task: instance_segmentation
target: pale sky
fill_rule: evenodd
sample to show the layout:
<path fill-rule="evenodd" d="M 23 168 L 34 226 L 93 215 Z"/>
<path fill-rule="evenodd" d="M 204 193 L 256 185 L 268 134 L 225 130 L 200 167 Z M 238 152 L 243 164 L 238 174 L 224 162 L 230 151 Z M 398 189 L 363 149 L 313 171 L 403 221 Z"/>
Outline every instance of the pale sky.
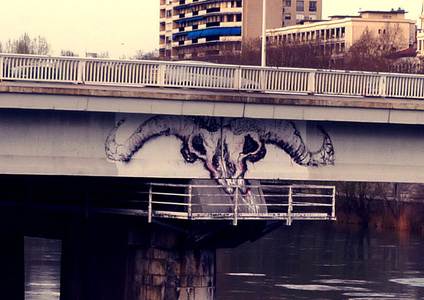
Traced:
<path fill-rule="evenodd" d="M 1 0 L 0 35 L 0 41 L 5 41 L 11 38 L 16 38 L 26 31 L 32 36 L 44 36 L 51 46 L 53 54 L 59 54 L 62 49 L 74 51 L 82 55 L 86 52 L 99 52 L 108 51 L 112 57 L 119 57 L 123 55 L 131 56 L 138 50 L 149 51 L 158 48 L 159 22 L 159 0 L 7 0 Z M 356 14 L 359 9 L 366 10 L 384 10 L 401 7 L 409 12 L 408 17 L 416 21 L 421 11 L 422 0 L 324 0 L 324 17 L 334 14 Z"/>

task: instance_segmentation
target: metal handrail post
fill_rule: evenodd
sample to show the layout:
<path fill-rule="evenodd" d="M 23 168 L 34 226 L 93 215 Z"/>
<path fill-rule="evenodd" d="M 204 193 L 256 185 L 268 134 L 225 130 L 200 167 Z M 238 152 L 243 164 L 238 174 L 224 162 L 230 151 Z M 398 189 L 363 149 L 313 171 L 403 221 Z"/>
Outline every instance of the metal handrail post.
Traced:
<path fill-rule="evenodd" d="M 266 91 L 267 89 L 268 72 L 264 69 L 263 68 L 260 72 L 260 87 L 261 91 Z"/>
<path fill-rule="evenodd" d="M 240 90 L 241 88 L 241 77 L 242 79 L 241 72 L 242 72 L 240 67 L 239 66 L 234 69 L 234 89 L 236 90 Z"/>
<path fill-rule="evenodd" d="M 148 210 L 148 223 L 151 223 L 152 221 L 152 186 L 151 184 L 149 189 Z"/>
<path fill-rule="evenodd" d="M 387 86 L 387 76 L 385 75 L 380 75 L 379 82 L 379 90 L 378 92 L 379 96 L 384 97 L 386 96 Z"/>
<path fill-rule="evenodd" d="M 79 83 L 81 84 L 85 82 L 85 78 L 86 62 L 87 61 L 81 60 L 78 61 L 77 78 L 77 83 Z"/>
<path fill-rule="evenodd" d="M 238 195 L 239 193 L 238 186 L 236 186 L 235 196 L 234 203 L 234 214 L 233 225 L 236 226 L 238 225 Z"/>
<path fill-rule="evenodd" d="M 313 71 L 309 71 L 307 77 L 307 90 L 308 94 L 312 95 L 316 93 L 315 87 L 316 83 L 316 79 L 317 73 L 314 69 Z"/>
<path fill-rule="evenodd" d="M 158 71 L 157 76 L 158 76 L 157 80 L 157 84 L 162 87 L 165 86 L 165 78 L 166 70 L 167 66 L 165 64 L 161 63 L 158 66 Z"/>
<path fill-rule="evenodd" d="M 192 187 L 193 186 L 189 185 L 188 194 L 189 192 L 188 201 L 188 217 L 191 221 L 192 217 Z"/>
<path fill-rule="evenodd" d="M 333 187 L 332 200 L 332 220 L 335 220 L 336 218 L 336 189 L 337 188 Z"/>
<path fill-rule="evenodd" d="M 4 77 L 3 70 L 4 70 L 3 66 L 4 62 L 4 57 L 2 56 L 0 56 L 0 81 L 2 81 Z"/>
<path fill-rule="evenodd" d="M 286 225 L 289 226 L 292 224 L 292 220 L 293 204 L 293 188 L 291 187 L 289 187 L 288 204 L 287 220 Z"/>

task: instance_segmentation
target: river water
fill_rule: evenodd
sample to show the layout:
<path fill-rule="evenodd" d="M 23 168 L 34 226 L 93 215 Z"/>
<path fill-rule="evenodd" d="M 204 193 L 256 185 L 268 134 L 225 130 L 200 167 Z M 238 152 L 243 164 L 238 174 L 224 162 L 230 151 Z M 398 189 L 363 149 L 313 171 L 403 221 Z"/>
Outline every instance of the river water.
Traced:
<path fill-rule="evenodd" d="M 235 249 L 219 250 L 217 256 L 217 299 L 222 300 L 301 299 L 350 299 L 385 300 L 424 299 L 424 240 L 419 236 L 384 232 L 384 233 L 349 227 L 341 227 L 334 224 L 306 223 L 281 228 L 254 242 L 248 242 Z M 25 242 L 26 300 L 58 300 L 60 288 L 60 241 L 26 238 Z"/>
<path fill-rule="evenodd" d="M 424 240 L 418 236 L 393 233 L 381 233 L 349 227 L 342 227 L 331 224 L 306 223 L 308 224 L 296 224 L 292 227 L 284 227 L 252 243 L 246 243 L 236 249 L 220 250 L 218 254 L 217 299 L 222 300 L 294 299 L 397 299 L 424 299 Z"/>
<path fill-rule="evenodd" d="M 60 280 L 61 242 L 58 240 L 53 240 L 29 237 L 25 237 L 25 249 L 24 253 L 25 259 L 25 300 L 59 300 L 60 296 Z"/>

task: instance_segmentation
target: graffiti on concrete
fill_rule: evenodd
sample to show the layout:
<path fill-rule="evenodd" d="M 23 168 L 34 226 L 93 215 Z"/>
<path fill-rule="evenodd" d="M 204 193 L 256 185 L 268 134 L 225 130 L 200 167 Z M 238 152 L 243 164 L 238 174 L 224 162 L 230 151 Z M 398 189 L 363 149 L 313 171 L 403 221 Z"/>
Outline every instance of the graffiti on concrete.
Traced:
<path fill-rule="evenodd" d="M 248 162 L 254 163 L 263 159 L 267 152 L 267 145 L 273 145 L 287 153 L 296 164 L 307 167 L 317 167 L 335 164 L 335 152 L 331 138 L 324 129 L 320 128 L 323 138 L 321 148 L 314 152 L 308 149 L 300 133 L 293 122 L 281 120 L 265 120 L 231 119 L 224 121 L 218 118 L 198 117 L 154 116 L 145 121 L 122 142 L 117 142 L 116 136 L 125 120 L 119 121 L 107 137 L 105 144 L 106 155 L 109 160 L 129 163 L 134 155 L 147 143 L 160 136 L 175 136 L 182 142 L 180 151 L 183 158 L 187 163 L 194 163 L 200 160 L 212 179 L 216 180 L 224 189 L 226 193 L 233 194 L 236 185 L 244 196 L 250 192 L 243 179 L 248 169 Z"/>

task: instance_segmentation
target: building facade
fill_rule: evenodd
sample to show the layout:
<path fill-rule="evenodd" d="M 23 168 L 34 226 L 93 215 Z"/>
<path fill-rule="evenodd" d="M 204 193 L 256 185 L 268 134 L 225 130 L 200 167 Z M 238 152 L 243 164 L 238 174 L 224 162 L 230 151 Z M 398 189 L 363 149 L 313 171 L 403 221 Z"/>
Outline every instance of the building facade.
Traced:
<path fill-rule="evenodd" d="M 330 20 L 313 22 L 314 21 L 305 22 L 304 24 L 267 30 L 267 38 L 269 43 L 276 44 L 294 44 L 315 43 L 320 46 L 322 50 L 337 54 L 346 52 L 355 42 L 359 40 L 367 29 L 373 36 L 380 36 L 384 38 L 385 35 L 396 35 L 396 45 L 392 45 L 398 50 L 406 49 L 414 45 L 416 40 L 416 30 L 415 21 L 406 19 L 404 10 L 392 10 L 390 11 L 361 11 L 358 16 L 331 16 Z"/>
<path fill-rule="evenodd" d="M 160 0 L 160 44 L 159 48 L 161 57 L 177 59 L 195 59 L 202 56 L 221 55 L 227 51 L 240 51 L 242 41 L 260 38 L 262 25 L 262 0 Z M 276 28 L 294 24 L 299 21 L 321 18 L 322 10 L 322 0 L 267 0 L 267 28 Z"/>
<path fill-rule="evenodd" d="M 292 26 L 304 21 L 311 20 L 322 20 L 322 0 L 282 0 L 283 5 L 282 18 L 283 22 L 282 26 L 284 27 L 288 26 Z"/>
<path fill-rule="evenodd" d="M 417 51 L 419 56 L 424 56 L 424 0 L 423 2 L 421 11 L 420 22 L 420 27 L 418 31 L 417 32 Z"/>

